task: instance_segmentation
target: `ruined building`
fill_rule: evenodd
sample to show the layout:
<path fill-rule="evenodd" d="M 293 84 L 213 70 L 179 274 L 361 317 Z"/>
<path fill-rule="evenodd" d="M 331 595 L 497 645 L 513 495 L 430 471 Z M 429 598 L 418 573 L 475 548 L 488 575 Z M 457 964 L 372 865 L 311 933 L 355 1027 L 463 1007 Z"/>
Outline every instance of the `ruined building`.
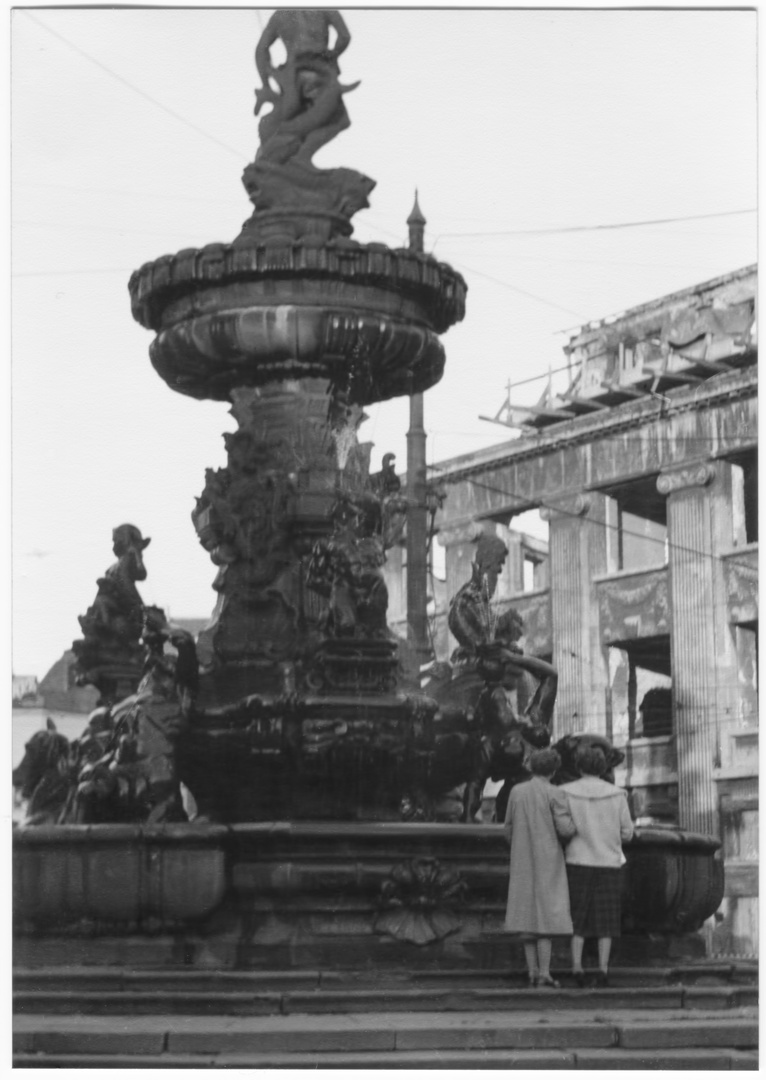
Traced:
<path fill-rule="evenodd" d="M 722 951 L 749 954 L 757 949 L 758 720 L 757 715 L 757 356 L 754 313 L 757 273 L 752 266 L 581 328 L 565 347 L 572 373 L 565 392 L 548 391 L 535 408 L 506 406 L 507 419 L 522 435 L 502 444 L 437 464 L 430 474 L 448 493 L 436 522 L 446 557 L 446 601 L 469 576 L 475 539 L 483 531 L 500 532 L 510 549 L 503 605 L 516 607 L 525 620 L 525 649 L 553 661 L 560 673 L 555 732 L 600 731 L 628 749 L 625 770 L 619 781 L 629 788 L 634 817 L 644 824 L 674 825 L 721 836 L 726 869 L 726 898 L 710 943 Z M 515 520 L 533 510 L 547 527 L 547 543 L 517 533 Z M 454 646 L 437 615 L 437 653 L 442 660 Z"/>

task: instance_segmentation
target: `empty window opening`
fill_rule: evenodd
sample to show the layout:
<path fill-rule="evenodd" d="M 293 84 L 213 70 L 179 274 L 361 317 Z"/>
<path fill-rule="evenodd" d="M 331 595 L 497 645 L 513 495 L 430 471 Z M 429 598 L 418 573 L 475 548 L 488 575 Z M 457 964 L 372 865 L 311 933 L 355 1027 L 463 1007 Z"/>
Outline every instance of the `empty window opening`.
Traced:
<path fill-rule="evenodd" d="M 673 735 L 672 684 L 670 673 L 670 637 L 666 635 L 618 644 L 613 647 L 610 665 L 611 677 L 613 720 L 615 731 L 631 738 L 649 738 Z"/>
<path fill-rule="evenodd" d="M 650 475 L 605 489 L 603 493 L 610 497 L 607 506 L 607 524 L 609 536 L 609 564 L 611 570 L 640 570 L 663 565 L 667 562 L 668 544 L 665 500 L 656 489 L 657 475 Z"/>

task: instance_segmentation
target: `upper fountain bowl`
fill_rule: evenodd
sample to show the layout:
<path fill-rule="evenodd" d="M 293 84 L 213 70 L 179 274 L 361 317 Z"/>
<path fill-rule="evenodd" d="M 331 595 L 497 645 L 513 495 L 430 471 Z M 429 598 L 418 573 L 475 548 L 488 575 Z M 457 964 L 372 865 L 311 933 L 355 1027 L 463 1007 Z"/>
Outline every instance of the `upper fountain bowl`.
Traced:
<path fill-rule="evenodd" d="M 446 356 L 437 335 L 464 318 L 467 287 L 460 274 L 430 256 L 377 244 L 362 245 L 341 236 L 318 243 L 312 238 L 290 241 L 245 234 L 232 244 L 214 244 L 149 261 L 131 276 L 129 284 L 133 315 L 139 323 L 158 334 L 149 349 L 153 366 L 172 389 L 199 399 L 228 400 L 232 389 L 286 379 L 322 377 L 345 387 L 350 401 L 362 405 L 423 391 L 440 381 Z"/>

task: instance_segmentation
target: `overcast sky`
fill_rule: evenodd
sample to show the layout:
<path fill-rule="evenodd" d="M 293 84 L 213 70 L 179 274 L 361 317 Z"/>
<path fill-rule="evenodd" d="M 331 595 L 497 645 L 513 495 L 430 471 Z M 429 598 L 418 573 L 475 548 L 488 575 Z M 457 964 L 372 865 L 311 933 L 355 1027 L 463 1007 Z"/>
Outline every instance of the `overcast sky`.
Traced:
<path fill-rule="evenodd" d="M 446 335 L 447 367 L 442 383 L 425 397 L 429 461 L 442 460 L 516 435 L 477 419 L 498 412 L 506 385 L 561 365 L 569 328 L 752 263 L 756 257 L 756 215 L 736 213 L 756 207 L 756 14 L 748 11 L 344 11 L 353 40 L 341 63 L 343 82 L 362 82 L 345 100 L 353 126 L 317 154 L 316 165 L 354 167 L 378 181 L 368 210 L 355 217 L 357 240 L 402 244 L 416 185 L 427 221 L 426 247 L 461 271 L 469 284 L 466 320 Z M 270 10 L 15 10 L 12 21 L 13 157 L 13 412 L 14 672 L 41 676 L 79 634 L 78 618 L 93 600 L 96 579 L 111 562 L 111 529 L 128 520 L 152 538 L 142 596 L 177 616 L 207 616 L 212 609 L 214 568 L 197 540 L 189 515 L 208 468 L 226 464 L 221 434 L 235 426 L 224 405 L 177 396 L 155 374 L 147 357 L 151 334 L 131 320 L 127 278 L 144 261 L 188 247 L 233 239 L 251 210 L 239 176 L 256 151 L 254 48 Z M 405 469 L 406 401 L 373 407 L 360 436 L 375 443 L 373 462 L 392 449 Z M 572 232 L 533 232 L 725 214 L 657 225 Z M 533 403 L 545 387 L 540 381 L 515 392 L 513 401 Z"/>

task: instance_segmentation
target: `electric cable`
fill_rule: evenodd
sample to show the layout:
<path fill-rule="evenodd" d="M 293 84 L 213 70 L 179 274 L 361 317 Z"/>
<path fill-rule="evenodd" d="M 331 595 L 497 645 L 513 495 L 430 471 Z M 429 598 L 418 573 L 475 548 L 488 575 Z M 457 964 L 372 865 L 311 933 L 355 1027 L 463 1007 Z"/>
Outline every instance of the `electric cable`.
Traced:
<path fill-rule="evenodd" d="M 585 316 L 578 312 L 552 301 L 546 299 L 512 284 L 453 260 L 453 265 L 462 270 L 466 273 L 481 277 L 505 288 L 550 307 L 567 312 L 585 320 Z"/>
<path fill-rule="evenodd" d="M 147 93 L 81 48 L 37 18 L 27 9 L 19 8 L 18 11 L 47 32 L 120 83 L 176 120 L 239 159 L 243 158 L 241 152 L 235 149 L 186 118 Z"/>
<path fill-rule="evenodd" d="M 753 567 L 747 564 L 738 562 L 730 557 L 702 551 L 698 549 L 672 541 L 668 538 L 651 537 L 605 521 L 598 524 L 622 534 L 661 545 L 670 549 L 695 555 L 699 557 L 714 559 L 752 572 Z M 520 502 L 528 508 L 535 509 L 528 504 L 534 503 L 540 508 L 549 509 L 565 517 L 580 518 L 577 513 L 565 510 L 558 506 L 531 498 L 524 498 L 516 493 L 506 491 L 491 485 L 469 478 L 465 478 L 469 483 Z M 584 493 L 599 494 L 598 490 Z M 636 573 L 642 572 L 638 569 Z"/>
<path fill-rule="evenodd" d="M 556 235 L 572 233 L 606 231 L 672 224 L 683 222 L 743 215 L 757 213 L 757 208 L 744 209 L 674 217 L 618 223 L 612 223 L 593 225 L 583 225 L 485 232 L 441 233 L 436 239 L 467 237 L 475 238 L 482 237 Z"/>

